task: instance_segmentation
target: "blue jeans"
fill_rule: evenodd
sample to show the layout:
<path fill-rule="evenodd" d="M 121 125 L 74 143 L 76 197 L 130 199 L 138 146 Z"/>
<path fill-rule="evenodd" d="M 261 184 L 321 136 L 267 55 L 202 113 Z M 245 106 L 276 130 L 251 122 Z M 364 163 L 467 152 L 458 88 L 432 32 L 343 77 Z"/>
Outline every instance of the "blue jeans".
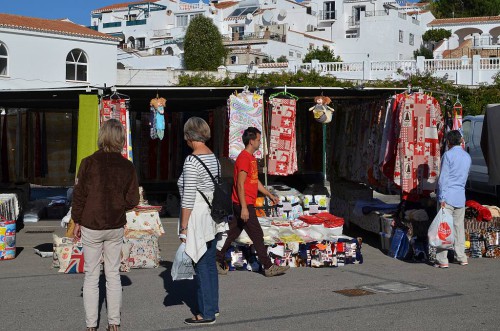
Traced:
<path fill-rule="evenodd" d="M 219 311 L 219 297 L 218 274 L 216 266 L 216 239 L 213 240 L 207 243 L 207 250 L 195 266 L 194 268 L 196 273 L 197 299 L 199 314 L 206 320 L 215 319 L 215 313 Z"/>

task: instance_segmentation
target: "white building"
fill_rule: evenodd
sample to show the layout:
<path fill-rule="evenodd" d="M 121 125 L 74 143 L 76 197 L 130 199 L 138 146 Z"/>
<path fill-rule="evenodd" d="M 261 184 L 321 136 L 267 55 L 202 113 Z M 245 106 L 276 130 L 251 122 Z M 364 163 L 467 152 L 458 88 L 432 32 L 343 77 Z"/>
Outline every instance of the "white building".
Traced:
<path fill-rule="evenodd" d="M 422 34 L 426 31 L 426 25 L 435 17 L 420 4 L 409 6 L 378 0 L 339 0 L 335 1 L 321 0 L 310 0 L 302 2 L 291 0 L 213 0 L 209 2 L 187 3 L 177 0 L 150 0 L 111 5 L 92 11 L 91 26 L 96 30 L 121 38 L 121 48 L 124 52 L 119 52 L 118 61 L 123 68 L 146 69 L 182 68 L 183 40 L 189 21 L 197 15 L 203 15 L 212 19 L 224 38 L 224 44 L 232 50 L 226 62 L 230 70 L 245 70 L 268 60 L 284 57 L 291 63 L 300 63 L 310 48 L 321 48 L 326 45 L 344 60 L 361 61 L 368 57 L 375 60 L 413 59 L 413 52 L 420 47 Z"/>
<path fill-rule="evenodd" d="M 111 86 L 116 84 L 116 47 L 119 41 L 113 37 L 73 23 L 66 20 L 52 20 L 5 14 L 0 14 L 0 90 L 32 89 L 49 88 L 63 88 L 79 86 Z"/>
<path fill-rule="evenodd" d="M 471 57 L 478 54 L 484 57 L 500 57 L 500 16 L 489 16 L 487 17 L 476 17 L 458 18 L 436 19 L 428 24 L 430 29 L 445 29 L 450 31 L 452 35 L 437 46 L 434 50 L 434 58 L 463 57 L 461 56 Z"/>

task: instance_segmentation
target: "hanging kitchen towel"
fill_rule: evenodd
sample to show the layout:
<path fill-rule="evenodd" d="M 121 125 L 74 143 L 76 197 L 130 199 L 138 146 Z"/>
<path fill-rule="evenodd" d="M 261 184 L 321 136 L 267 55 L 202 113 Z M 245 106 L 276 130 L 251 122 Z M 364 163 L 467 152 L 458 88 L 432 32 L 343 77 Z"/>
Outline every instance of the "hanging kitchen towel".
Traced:
<path fill-rule="evenodd" d="M 76 172 L 77 174 L 82 159 L 94 153 L 98 149 L 97 142 L 99 128 L 98 95 L 79 95 L 79 113 L 77 147 L 77 163 Z"/>
<path fill-rule="evenodd" d="M 245 147 L 242 141 L 242 133 L 249 127 L 255 127 L 262 132 L 263 96 L 255 93 L 243 92 L 236 95 L 231 95 L 229 99 L 229 121 L 230 125 L 229 130 L 229 157 L 234 160 L 237 158 L 240 153 Z M 263 147 L 262 143 L 260 149 L 253 154 L 257 158 L 263 158 Z"/>
<path fill-rule="evenodd" d="M 270 129 L 269 148 L 268 175 L 290 175 L 294 173 L 298 170 L 296 155 L 296 138 L 295 134 L 296 108 L 296 99 L 286 99 L 274 98 L 270 101 L 272 106 L 272 116 Z"/>
<path fill-rule="evenodd" d="M 423 195 L 427 196 L 435 190 L 439 173 L 440 157 L 440 145 L 439 140 L 443 127 L 443 121 L 439 104 L 435 98 L 421 93 L 416 93 L 408 96 L 400 106 L 401 108 L 399 122 L 401 127 L 397 147 L 397 152 L 394 175 L 394 182 L 401 187 L 404 200 L 416 201 Z"/>

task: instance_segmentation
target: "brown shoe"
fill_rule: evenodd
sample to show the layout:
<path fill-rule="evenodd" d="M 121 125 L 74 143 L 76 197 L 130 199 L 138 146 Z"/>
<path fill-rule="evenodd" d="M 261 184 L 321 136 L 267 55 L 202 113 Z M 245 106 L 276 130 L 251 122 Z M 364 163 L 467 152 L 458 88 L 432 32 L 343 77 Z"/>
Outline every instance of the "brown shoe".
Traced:
<path fill-rule="evenodd" d="M 291 267 L 287 266 L 283 266 L 273 265 L 269 268 L 264 270 L 264 273 L 266 277 L 271 277 L 283 274 Z"/>
<path fill-rule="evenodd" d="M 110 331 L 119 331 L 119 325 L 108 325 L 107 329 L 105 330 Z"/>
<path fill-rule="evenodd" d="M 217 267 L 217 271 L 219 275 L 227 275 L 228 273 L 228 269 L 225 264 L 223 265 L 217 261 L 216 263 Z"/>

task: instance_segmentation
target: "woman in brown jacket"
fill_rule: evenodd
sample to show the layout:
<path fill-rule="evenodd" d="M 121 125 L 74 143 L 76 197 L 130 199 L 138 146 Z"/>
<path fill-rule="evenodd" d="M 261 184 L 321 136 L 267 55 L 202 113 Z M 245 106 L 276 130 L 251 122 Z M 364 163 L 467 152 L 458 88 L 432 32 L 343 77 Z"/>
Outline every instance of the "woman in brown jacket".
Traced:
<path fill-rule="evenodd" d="M 90 156 L 82 160 L 74 188 L 71 216 L 75 223 L 74 236 L 82 239 L 84 258 L 84 266 L 85 276 L 83 288 L 83 296 L 87 331 L 97 330 L 99 299 L 100 260 L 102 255 L 104 259 L 104 269 L 106 280 L 106 293 L 109 330 L 119 330 L 120 321 L 120 312 L 122 297 L 122 289 L 119 271 L 121 251 L 126 220 L 126 211 L 136 206 L 139 202 L 139 192 L 137 176 L 133 164 L 121 155 L 125 140 L 125 131 L 119 120 L 112 119 L 104 122 L 99 132 L 98 143 L 99 150 Z"/>

